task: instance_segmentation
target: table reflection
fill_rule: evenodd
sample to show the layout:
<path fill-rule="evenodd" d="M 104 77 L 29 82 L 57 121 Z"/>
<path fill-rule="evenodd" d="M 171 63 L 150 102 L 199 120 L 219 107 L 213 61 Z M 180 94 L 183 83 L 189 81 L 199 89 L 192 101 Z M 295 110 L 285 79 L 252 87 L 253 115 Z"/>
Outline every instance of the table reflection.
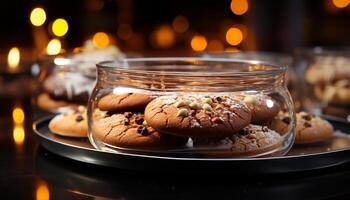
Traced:
<path fill-rule="evenodd" d="M 45 180 L 53 192 L 59 188 L 63 188 L 67 193 L 71 193 L 80 197 L 92 197 L 96 199 L 110 198 L 125 199 L 139 199 L 158 198 L 162 199 L 203 198 L 228 198 L 232 199 L 239 198 L 253 198 L 266 197 L 263 199 L 314 199 L 334 197 L 341 197 L 345 195 L 349 195 L 348 184 L 350 180 L 350 172 L 343 170 L 348 168 L 350 164 L 325 170 L 316 170 L 311 172 L 275 175 L 247 175 L 228 172 L 202 174 L 178 173 L 173 174 L 130 171 L 101 167 L 92 165 L 88 165 L 73 161 L 57 156 L 48 152 L 42 148 L 39 148 L 36 160 L 36 172 L 41 179 Z"/>

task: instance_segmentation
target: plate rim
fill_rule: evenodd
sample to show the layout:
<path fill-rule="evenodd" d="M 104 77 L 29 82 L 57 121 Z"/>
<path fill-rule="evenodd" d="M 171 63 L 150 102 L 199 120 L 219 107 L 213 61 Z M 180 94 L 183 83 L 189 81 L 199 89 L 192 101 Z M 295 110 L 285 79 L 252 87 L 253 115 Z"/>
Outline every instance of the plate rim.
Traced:
<path fill-rule="evenodd" d="M 324 152 L 315 153 L 299 155 L 283 156 L 272 157 L 244 158 L 197 158 L 177 157 L 163 156 L 147 155 L 134 153 L 118 152 L 114 152 L 102 151 L 94 148 L 90 148 L 68 144 L 63 142 L 57 141 L 46 136 L 39 132 L 37 128 L 40 124 L 45 122 L 53 118 L 55 116 L 48 116 L 35 120 L 32 125 L 32 128 L 36 135 L 49 141 L 63 146 L 67 146 L 71 148 L 87 151 L 92 151 L 96 153 L 104 153 L 112 155 L 129 156 L 139 158 L 147 158 L 154 159 L 171 160 L 186 161 L 211 162 L 215 161 L 224 162 L 254 161 L 275 160 L 297 159 L 314 157 L 317 156 L 321 156 L 333 153 L 341 153 L 346 151 L 350 151 L 350 148 L 347 148 Z"/>

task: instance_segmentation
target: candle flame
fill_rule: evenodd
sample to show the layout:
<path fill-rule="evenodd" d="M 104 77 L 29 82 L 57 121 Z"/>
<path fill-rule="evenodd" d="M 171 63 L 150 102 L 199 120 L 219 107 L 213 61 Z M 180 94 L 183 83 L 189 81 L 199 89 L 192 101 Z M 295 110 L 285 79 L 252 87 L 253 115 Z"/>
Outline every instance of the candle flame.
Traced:
<path fill-rule="evenodd" d="M 14 69 L 15 68 L 19 65 L 20 59 L 20 52 L 18 48 L 16 47 L 14 47 L 10 49 L 8 56 L 8 63 L 9 67 Z"/>

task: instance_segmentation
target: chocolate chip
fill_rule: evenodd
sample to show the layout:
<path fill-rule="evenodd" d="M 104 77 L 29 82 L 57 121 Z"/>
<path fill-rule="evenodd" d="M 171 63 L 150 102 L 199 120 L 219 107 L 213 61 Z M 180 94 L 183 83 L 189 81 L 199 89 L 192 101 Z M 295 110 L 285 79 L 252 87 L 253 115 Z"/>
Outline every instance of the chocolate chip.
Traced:
<path fill-rule="evenodd" d="M 312 125 L 311 123 L 306 121 L 304 124 L 304 127 L 308 128 L 313 126 Z"/>
<path fill-rule="evenodd" d="M 123 125 L 128 126 L 126 125 L 130 125 L 129 119 L 124 119 L 123 124 Z"/>
<path fill-rule="evenodd" d="M 79 122 L 85 119 L 83 117 L 82 115 L 77 115 L 75 119 L 78 123 Z"/>
<path fill-rule="evenodd" d="M 249 130 L 245 128 L 244 128 L 240 130 L 239 133 L 241 135 L 245 135 L 249 134 Z"/>
<path fill-rule="evenodd" d="M 302 118 L 308 121 L 310 121 L 312 119 L 312 115 L 308 114 L 304 115 L 302 115 Z"/>
<path fill-rule="evenodd" d="M 137 133 L 138 133 L 144 136 L 148 134 L 148 132 L 147 128 L 143 126 L 139 126 L 137 129 Z"/>
<path fill-rule="evenodd" d="M 143 125 L 142 124 L 144 120 L 142 117 L 137 116 L 135 119 L 135 123 L 139 125 Z"/>
<path fill-rule="evenodd" d="M 266 126 L 262 126 L 262 131 L 264 132 L 268 132 L 269 130 Z"/>
<path fill-rule="evenodd" d="M 282 123 L 283 122 L 289 125 L 291 122 L 291 118 L 289 117 L 285 117 L 282 119 Z"/>
<path fill-rule="evenodd" d="M 214 117 L 213 119 L 212 117 L 212 122 L 218 124 L 222 124 L 223 123 L 222 119 L 218 117 Z"/>
<path fill-rule="evenodd" d="M 131 118 L 133 115 L 133 113 L 131 112 L 125 112 L 124 115 L 126 118 Z"/>
<path fill-rule="evenodd" d="M 215 97 L 215 98 L 218 102 L 222 101 L 222 98 L 220 97 Z"/>

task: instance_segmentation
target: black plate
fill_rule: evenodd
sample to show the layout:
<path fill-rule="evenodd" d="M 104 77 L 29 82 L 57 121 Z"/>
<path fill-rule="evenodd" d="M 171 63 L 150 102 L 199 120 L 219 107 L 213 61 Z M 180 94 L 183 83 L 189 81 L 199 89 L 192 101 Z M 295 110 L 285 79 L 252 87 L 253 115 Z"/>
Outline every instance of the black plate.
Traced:
<path fill-rule="evenodd" d="M 186 158 L 133 154 L 121 152 L 113 153 L 101 151 L 94 149 L 86 138 L 80 138 L 80 139 L 61 137 L 54 134 L 48 129 L 48 124 L 52 117 L 48 117 L 38 121 L 33 124 L 33 128 L 37 135 L 42 146 L 48 150 L 58 155 L 82 162 L 109 167 L 120 168 L 135 170 L 175 171 L 191 171 L 198 172 L 210 170 L 235 171 L 241 173 L 282 173 L 304 171 L 329 167 L 341 164 L 350 161 L 350 136 L 337 132 L 331 140 L 321 144 L 304 146 L 294 146 L 287 156 L 263 158 Z"/>

